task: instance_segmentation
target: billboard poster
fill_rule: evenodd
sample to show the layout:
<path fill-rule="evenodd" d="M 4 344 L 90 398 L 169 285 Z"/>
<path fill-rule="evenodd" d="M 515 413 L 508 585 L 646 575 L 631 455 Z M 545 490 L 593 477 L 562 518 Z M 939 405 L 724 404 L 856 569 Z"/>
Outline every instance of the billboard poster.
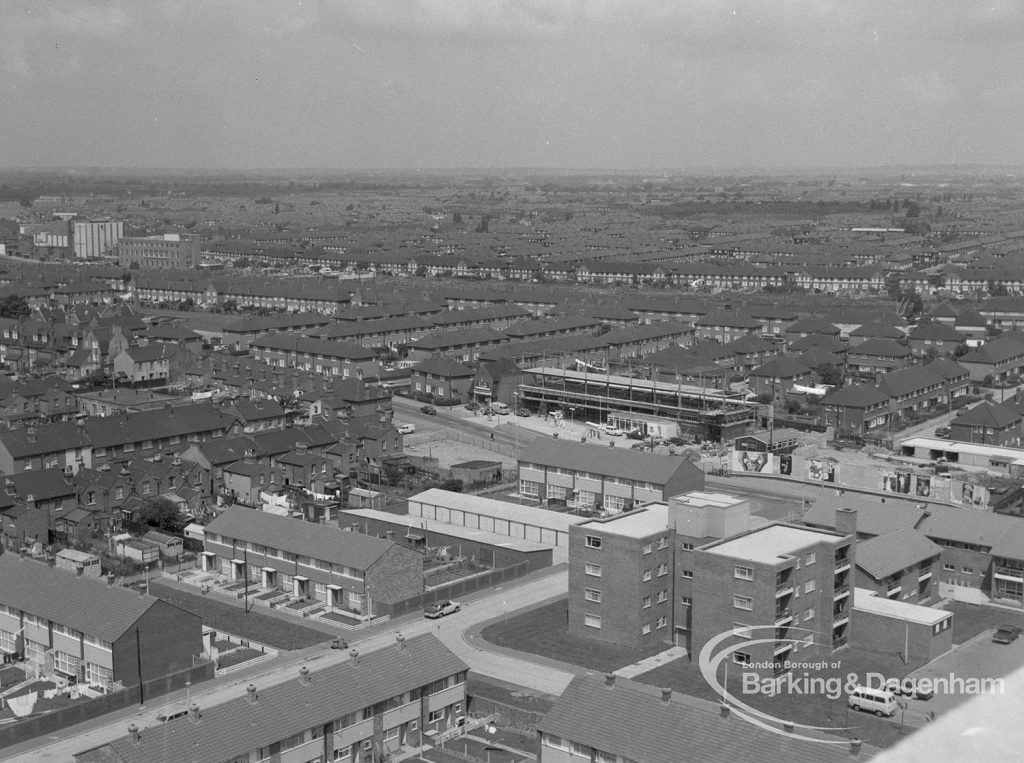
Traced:
<path fill-rule="evenodd" d="M 882 487 L 884 492 L 888 492 L 906 495 L 910 493 L 912 481 L 912 474 L 908 472 L 887 471 L 883 473 L 883 482 Z"/>
<path fill-rule="evenodd" d="M 809 480 L 820 482 L 834 483 L 836 480 L 836 464 L 832 462 L 810 458 L 807 462 L 807 475 Z"/>
<path fill-rule="evenodd" d="M 785 476 L 792 476 L 792 455 L 786 454 L 779 455 L 779 474 Z"/>
<path fill-rule="evenodd" d="M 742 450 L 735 450 L 733 456 L 733 472 L 745 472 L 772 473 L 771 462 L 774 454 Z"/>
<path fill-rule="evenodd" d="M 954 502 L 960 503 L 968 507 L 983 508 L 987 506 L 989 497 L 987 489 L 982 486 L 965 482 L 960 484 L 959 489 L 955 483 L 951 491 Z"/>
<path fill-rule="evenodd" d="M 916 497 L 926 498 L 930 497 L 930 476 L 926 475 L 916 475 Z"/>

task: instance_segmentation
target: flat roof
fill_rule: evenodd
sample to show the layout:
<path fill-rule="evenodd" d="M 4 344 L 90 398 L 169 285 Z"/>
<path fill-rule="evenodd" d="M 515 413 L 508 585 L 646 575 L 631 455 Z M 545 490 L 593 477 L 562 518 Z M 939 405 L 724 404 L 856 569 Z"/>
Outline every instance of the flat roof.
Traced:
<path fill-rule="evenodd" d="M 871 589 L 854 588 L 854 608 L 864 611 L 925 625 L 934 625 L 952 616 L 951 612 L 944 610 L 909 603 L 878 596 Z"/>
<path fill-rule="evenodd" d="M 692 491 L 670 497 L 669 501 L 695 507 L 714 507 L 718 508 L 738 505 L 749 502 L 748 498 L 720 492 Z"/>
<path fill-rule="evenodd" d="M 591 525 L 624 537 L 640 538 L 645 537 L 668 530 L 668 506 L 660 503 L 653 503 L 632 511 L 599 520 L 592 519 L 587 521 L 586 525 Z"/>
<path fill-rule="evenodd" d="M 553 548 L 549 545 L 484 530 L 446 523 L 413 515 L 400 515 L 373 509 L 346 509 L 340 513 L 344 517 L 371 519 L 394 525 L 396 536 L 396 542 L 402 542 L 403 537 L 411 533 L 416 534 L 426 531 L 469 540 L 507 549 L 524 552 L 549 551 Z"/>
<path fill-rule="evenodd" d="M 826 540 L 833 541 L 840 539 L 837 534 L 779 524 L 773 524 L 732 539 L 728 539 L 700 549 L 707 552 L 768 564 L 775 564 L 782 558 L 793 556 L 811 546 Z"/>
<path fill-rule="evenodd" d="M 536 507 L 433 488 L 407 498 L 410 509 L 413 504 L 424 504 L 473 513 L 567 532 L 571 526 L 587 521 L 586 517 L 577 516 Z"/>
<path fill-rule="evenodd" d="M 990 457 L 1002 457 L 1012 464 L 1024 460 L 1024 450 L 1020 449 L 1007 447 L 963 442 L 931 437 L 912 437 L 899 442 L 901 447 L 920 448 L 926 448 L 942 451 L 986 456 Z"/>

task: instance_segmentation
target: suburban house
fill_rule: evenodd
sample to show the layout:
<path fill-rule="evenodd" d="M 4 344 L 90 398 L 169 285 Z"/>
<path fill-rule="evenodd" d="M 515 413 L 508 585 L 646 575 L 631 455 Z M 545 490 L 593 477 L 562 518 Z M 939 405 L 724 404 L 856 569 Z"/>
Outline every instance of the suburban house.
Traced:
<path fill-rule="evenodd" d="M 1020 447 L 1022 436 L 1022 414 L 1012 406 L 991 402 L 986 400 L 960 414 L 949 423 L 950 439 L 963 442 L 1012 447 Z"/>
<path fill-rule="evenodd" d="M 922 323 L 911 330 L 908 336 L 910 346 L 914 356 L 923 357 L 931 354 L 940 356 L 950 354 L 958 347 L 965 343 L 966 337 L 953 327 L 940 323 Z"/>
<path fill-rule="evenodd" d="M 328 610 L 339 609 L 371 617 L 389 605 L 419 595 L 423 590 L 423 557 L 421 553 L 391 541 L 329 526 L 275 515 L 241 507 L 226 510 L 206 526 L 202 570 L 218 572 L 234 580 L 249 579 L 264 589 L 279 589 L 296 598 L 321 601 Z"/>
<path fill-rule="evenodd" d="M 614 512 L 625 511 L 644 503 L 667 500 L 669 496 L 704 488 L 704 474 L 694 463 L 676 457 L 664 456 L 627 449 L 577 443 L 555 438 L 538 437 L 523 449 L 518 461 L 519 493 L 546 503 L 562 503 L 575 507 L 598 508 Z"/>
<path fill-rule="evenodd" d="M 133 685 L 194 667 L 194 658 L 203 652 L 201 617 L 162 600 L 71 571 L 52 567 L 43 561 L 7 553 L 0 557 L 0 650 L 6 654 L 22 654 L 45 670 L 109 689 L 114 682 Z"/>
<path fill-rule="evenodd" d="M 749 372 L 747 378 L 749 387 L 754 394 L 765 399 L 770 398 L 772 403 L 779 405 L 785 401 L 786 395 L 794 386 L 812 381 L 813 370 L 799 359 L 791 356 L 783 356 L 773 358 Z"/>
<path fill-rule="evenodd" d="M 430 401 L 437 399 L 440 403 L 451 404 L 468 402 L 475 373 L 473 369 L 453 360 L 443 357 L 428 359 L 410 368 L 410 383 L 412 395 L 418 399 Z"/>
<path fill-rule="evenodd" d="M 1024 367 L 1024 346 L 1016 338 L 1001 337 L 978 347 L 974 348 L 956 360 L 957 362 L 969 371 L 971 381 L 984 382 L 988 379 L 1002 381 L 1009 377 L 1019 375 Z"/>
<path fill-rule="evenodd" d="M 834 428 L 837 437 L 848 436 L 860 438 L 870 434 L 885 432 L 890 416 L 888 395 L 874 386 L 857 384 L 838 389 L 825 396 L 822 401 L 825 413 L 825 424 Z"/>
<path fill-rule="evenodd" d="M 394 644 L 362 655 L 353 649 L 349 660 L 316 671 L 301 666 L 292 679 L 260 688 L 250 683 L 243 695 L 206 709 L 194 703 L 186 716 L 139 730 L 134 723 L 128 727 L 129 735 L 76 754 L 75 763 L 104 763 L 115 760 L 125 763 L 151 763 L 167 760 L 169 750 L 179 763 L 204 763 L 208 761 L 338 761 L 344 763 L 373 763 L 421 746 L 432 736 L 462 724 L 467 712 L 466 681 L 469 667 L 430 633 L 407 639 L 398 633 Z"/>

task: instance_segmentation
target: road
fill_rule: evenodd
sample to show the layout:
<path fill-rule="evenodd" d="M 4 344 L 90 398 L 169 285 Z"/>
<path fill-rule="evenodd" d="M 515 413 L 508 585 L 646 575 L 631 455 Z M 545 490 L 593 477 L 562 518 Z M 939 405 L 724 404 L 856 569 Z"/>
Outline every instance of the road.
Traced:
<path fill-rule="evenodd" d="M 564 595 L 567 590 L 567 570 L 556 568 L 543 575 L 491 589 L 484 595 L 467 598 L 462 611 L 439 620 L 427 620 L 417 613 L 390 623 L 368 636 L 351 641 L 351 647 L 365 653 L 392 645 L 398 632 L 408 638 L 431 631 L 467 664 L 473 672 L 546 694 L 559 695 L 573 678 L 573 674 L 547 663 L 536 663 L 505 650 L 492 647 L 478 636 L 467 639 L 466 631 L 515 611 Z M 74 753 L 90 749 L 125 735 L 128 724 L 134 723 L 141 729 L 158 724 L 157 714 L 184 709 L 186 702 L 186 691 L 179 691 L 161 697 L 146 706 L 127 709 L 0 751 L 0 760 L 16 760 L 20 763 L 63 763 L 73 758 Z M 209 707 L 245 695 L 245 687 L 250 683 L 262 688 L 295 678 L 300 666 L 306 665 L 314 672 L 350 659 L 347 651 L 318 646 L 292 653 L 284 653 L 274 660 L 249 671 L 242 671 L 202 684 L 191 692 L 191 700 L 201 707 Z"/>

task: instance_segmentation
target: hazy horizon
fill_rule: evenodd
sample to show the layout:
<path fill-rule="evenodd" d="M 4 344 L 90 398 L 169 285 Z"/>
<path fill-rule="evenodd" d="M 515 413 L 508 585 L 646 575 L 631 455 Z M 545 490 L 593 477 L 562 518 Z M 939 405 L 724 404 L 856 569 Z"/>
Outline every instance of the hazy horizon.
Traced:
<path fill-rule="evenodd" d="M 1023 3 L 752 2 L 733 6 L 713 0 L 682 2 L 487 0 L 256 3 L 171 0 L 160 3 L 12 0 L 0 32 L 0 84 L 6 97 L 0 115 L 0 167 L 19 170 L 77 168 L 164 170 L 374 172 L 457 171 L 771 173 L 926 167 L 1024 166 L 1024 146 L 1014 130 L 1024 112 L 1024 83 L 1016 68 L 1024 26 Z"/>

